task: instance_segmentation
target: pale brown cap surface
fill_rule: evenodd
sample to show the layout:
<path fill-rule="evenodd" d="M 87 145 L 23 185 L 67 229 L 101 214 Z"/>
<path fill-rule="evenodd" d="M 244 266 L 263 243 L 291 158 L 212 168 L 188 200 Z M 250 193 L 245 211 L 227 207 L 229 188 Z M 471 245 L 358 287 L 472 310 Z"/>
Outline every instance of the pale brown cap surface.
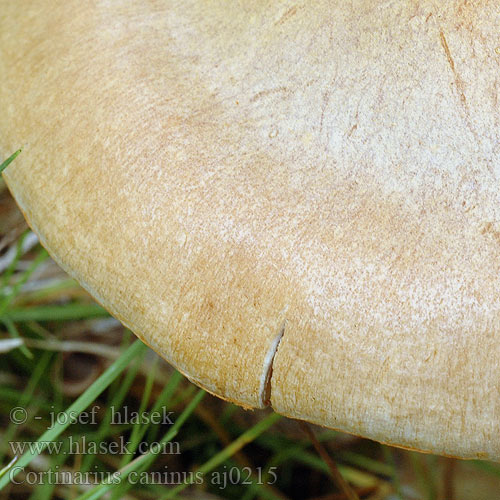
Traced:
<path fill-rule="evenodd" d="M 357 0 L 353 2 L 238 2 L 0 1 L 0 153 L 3 157 L 23 145 L 23 152 L 5 172 L 7 182 L 27 218 L 55 259 L 107 308 L 187 376 L 210 391 L 245 406 L 262 407 L 268 389 L 272 406 L 281 413 L 398 445 L 464 457 L 500 458 L 500 80 L 500 6 L 492 1 L 461 2 Z"/>

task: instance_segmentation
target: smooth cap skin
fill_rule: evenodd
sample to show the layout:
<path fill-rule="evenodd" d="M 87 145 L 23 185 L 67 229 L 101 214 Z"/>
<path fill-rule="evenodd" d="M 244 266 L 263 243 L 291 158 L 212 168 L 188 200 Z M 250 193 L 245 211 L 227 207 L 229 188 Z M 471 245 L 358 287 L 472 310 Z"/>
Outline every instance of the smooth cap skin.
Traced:
<path fill-rule="evenodd" d="M 111 312 L 188 377 L 211 392 L 250 408 L 270 404 L 280 413 L 401 446 L 461 457 L 500 458 L 500 5 L 497 0 L 305 1 L 152 1 L 0 0 L 0 154 L 4 158 L 22 145 L 23 153 L 5 170 L 5 178 L 20 207 L 52 256 Z"/>

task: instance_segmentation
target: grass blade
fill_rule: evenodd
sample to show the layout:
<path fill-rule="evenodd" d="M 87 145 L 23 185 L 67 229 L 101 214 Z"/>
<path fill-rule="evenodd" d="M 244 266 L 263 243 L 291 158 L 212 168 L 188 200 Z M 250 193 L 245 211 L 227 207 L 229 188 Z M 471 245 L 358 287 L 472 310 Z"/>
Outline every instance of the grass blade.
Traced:
<path fill-rule="evenodd" d="M 109 313 L 103 308 L 95 304 L 76 304 L 67 304 L 59 306 L 41 306 L 22 308 L 13 308 L 5 312 L 4 316 L 0 318 L 6 317 L 15 322 L 42 321 L 65 321 L 83 319 L 91 319 L 104 317 L 108 317 Z"/>
<path fill-rule="evenodd" d="M 244 433 L 224 449 L 202 465 L 197 471 L 199 474 L 204 475 L 210 472 L 223 463 L 246 445 L 254 440 L 278 421 L 282 417 L 275 413 L 271 413 L 271 414 Z M 174 498 L 179 493 L 192 483 L 188 481 L 170 490 L 166 495 L 162 496 L 159 500 L 164 500 Z"/>
<path fill-rule="evenodd" d="M 17 156 L 21 153 L 22 149 L 19 149 L 3 162 L 0 166 L 0 173 L 8 167 Z"/>
<path fill-rule="evenodd" d="M 106 389 L 118 375 L 126 369 L 132 359 L 141 353 L 146 347 L 139 339 L 134 343 L 100 376 L 98 380 L 83 393 L 67 410 L 67 415 L 78 415 Z M 34 451 L 30 450 L 22 455 L 18 461 L 15 468 L 8 475 L 4 475 L 0 480 L 0 490 L 4 488 L 9 482 L 11 478 L 13 478 L 27 466 L 45 448 L 47 443 L 56 440 L 71 424 L 71 419 L 68 418 L 66 423 L 55 426 L 44 433 L 39 439 L 40 446 L 38 450 Z"/>
<path fill-rule="evenodd" d="M 196 395 L 176 420 L 174 424 L 159 442 L 160 446 L 172 440 L 177 434 L 179 430 L 198 405 L 206 393 L 200 389 Z M 155 459 L 157 455 L 150 451 L 134 460 L 118 471 L 120 480 L 122 483 L 132 472 L 142 470 L 149 467 Z M 104 482 L 77 498 L 77 500 L 96 500 L 110 490 L 117 486 L 111 482 Z"/>

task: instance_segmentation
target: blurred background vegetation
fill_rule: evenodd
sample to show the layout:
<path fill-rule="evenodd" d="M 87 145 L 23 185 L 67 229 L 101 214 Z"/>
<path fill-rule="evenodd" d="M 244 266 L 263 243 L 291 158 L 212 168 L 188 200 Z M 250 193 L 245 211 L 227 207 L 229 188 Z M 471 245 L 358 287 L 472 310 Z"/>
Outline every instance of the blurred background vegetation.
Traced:
<path fill-rule="evenodd" d="M 83 499 L 88 498 L 135 499 L 183 498 L 188 499 L 295 499 L 334 500 L 349 499 L 495 500 L 500 498 L 500 465 L 486 462 L 454 460 L 391 448 L 357 437 L 299 423 L 267 411 L 246 411 L 202 392 L 141 344 L 54 263 L 27 226 L 2 180 L 0 180 L 0 470 L 0 499 Z M 50 431 L 54 416 L 70 408 L 87 416 L 65 426 L 62 417 Z M 60 446 L 31 451 L 21 445 L 46 439 Z M 165 413 L 160 424 L 134 420 L 134 414 L 149 416 Z M 116 484 L 114 473 L 120 470 L 120 477 L 135 479 Z M 123 422 L 112 421 L 112 409 L 123 417 Z M 16 485 L 8 480 L 17 466 Z M 47 471 L 62 473 L 51 477 Z"/>

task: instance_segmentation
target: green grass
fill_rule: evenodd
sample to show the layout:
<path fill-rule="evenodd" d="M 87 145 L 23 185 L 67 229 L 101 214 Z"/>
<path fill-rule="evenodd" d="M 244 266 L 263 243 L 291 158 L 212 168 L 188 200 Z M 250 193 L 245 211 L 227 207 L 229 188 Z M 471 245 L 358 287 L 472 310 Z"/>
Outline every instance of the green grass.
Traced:
<path fill-rule="evenodd" d="M 8 167 L 21 152 L 23 150 L 19 149 L 8 158 L 2 163 L 0 165 L 0 173 Z"/>
<path fill-rule="evenodd" d="M 138 339 L 121 355 L 119 359 L 108 368 L 95 383 L 90 386 L 74 403 L 69 406 L 66 412 L 72 418 L 77 418 L 114 380 L 145 347 Z M 47 443 L 57 440 L 61 435 L 71 424 L 71 420 L 69 419 L 64 423 L 60 423 L 43 433 L 37 442 L 41 445 L 37 452 L 29 451 L 22 455 L 15 464 L 16 466 L 15 470 L 19 471 L 23 468 L 30 464 L 33 459 L 47 447 Z M 5 475 L 0 481 L 0 489 L 4 487 L 9 481 L 9 477 Z M 16 476 L 18 472 L 14 472 L 9 475 L 11 480 Z"/>

